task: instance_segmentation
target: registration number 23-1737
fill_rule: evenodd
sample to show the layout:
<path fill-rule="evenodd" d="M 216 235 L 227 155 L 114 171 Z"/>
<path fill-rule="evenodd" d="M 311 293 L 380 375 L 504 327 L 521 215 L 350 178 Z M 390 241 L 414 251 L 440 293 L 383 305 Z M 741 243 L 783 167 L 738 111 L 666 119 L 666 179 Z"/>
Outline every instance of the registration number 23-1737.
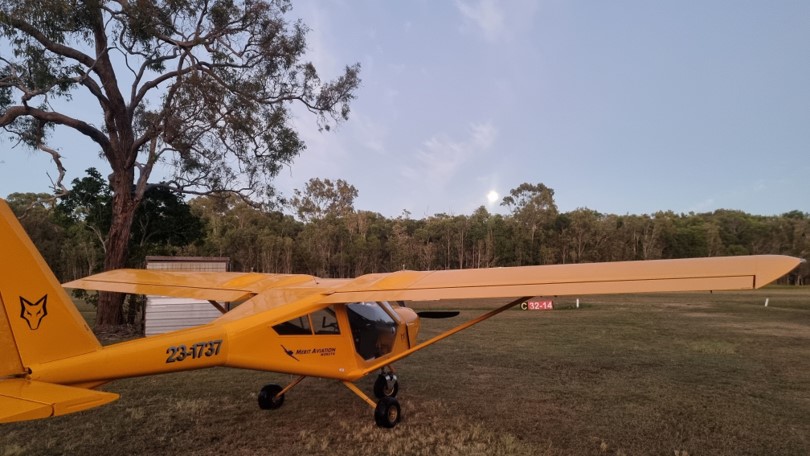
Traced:
<path fill-rule="evenodd" d="M 195 359 L 205 357 L 209 357 L 218 355 L 223 341 L 221 340 L 215 340 L 203 342 L 199 342 L 189 346 L 183 344 L 168 347 L 166 351 L 167 356 L 166 363 L 180 362 L 186 359 Z"/>

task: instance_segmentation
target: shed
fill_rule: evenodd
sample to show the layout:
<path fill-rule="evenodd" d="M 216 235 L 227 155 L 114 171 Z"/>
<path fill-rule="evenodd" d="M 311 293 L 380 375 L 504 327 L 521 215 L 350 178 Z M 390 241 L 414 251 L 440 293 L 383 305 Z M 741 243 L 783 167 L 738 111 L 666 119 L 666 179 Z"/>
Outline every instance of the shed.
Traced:
<path fill-rule="evenodd" d="M 205 324 L 222 315 L 212 304 L 204 300 L 148 295 L 144 317 L 144 327 L 145 335 L 149 336 Z M 227 272 L 229 268 L 229 257 L 183 257 L 149 256 L 146 259 L 146 270 L 206 272 Z"/>

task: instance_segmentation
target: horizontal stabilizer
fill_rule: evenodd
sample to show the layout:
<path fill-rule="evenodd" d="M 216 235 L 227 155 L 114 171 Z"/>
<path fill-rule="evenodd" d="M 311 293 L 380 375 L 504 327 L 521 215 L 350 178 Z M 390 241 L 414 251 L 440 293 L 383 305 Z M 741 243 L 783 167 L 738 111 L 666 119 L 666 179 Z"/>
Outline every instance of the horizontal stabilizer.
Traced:
<path fill-rule="evenodd" d="M 37 419 L 68 414 L 100 406 L 118 399 L 117 394 L 22 379 L 8 379 L 0 381 L 0 423 L 4 423 Z"/>

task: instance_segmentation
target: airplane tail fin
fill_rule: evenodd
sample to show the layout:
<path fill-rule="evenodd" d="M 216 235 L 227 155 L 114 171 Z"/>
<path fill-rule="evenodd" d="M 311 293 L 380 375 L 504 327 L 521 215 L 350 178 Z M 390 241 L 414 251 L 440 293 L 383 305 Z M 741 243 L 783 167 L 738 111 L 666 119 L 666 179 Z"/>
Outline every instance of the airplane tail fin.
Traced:
<path fill-rule="evenodd" d="M 0 200 L 0 289 L 0 378 L 22 376 L 28 373 L 28 366 L 66 358 L 98 350 L 100 345 L 89 327 L 49 268 L 5 201 Z"/>

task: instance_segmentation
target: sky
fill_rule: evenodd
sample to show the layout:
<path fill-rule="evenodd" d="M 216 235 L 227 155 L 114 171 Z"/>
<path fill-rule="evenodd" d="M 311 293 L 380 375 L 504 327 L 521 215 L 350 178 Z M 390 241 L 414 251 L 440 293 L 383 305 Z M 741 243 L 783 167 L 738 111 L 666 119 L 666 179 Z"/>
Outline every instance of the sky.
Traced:
<path fill-rule="evenodd" d="M 359 190 L 354 207 L 395 217 L 407 210 L 415 219 L 438 213 L 469 214 L 481 205 L 494 212 L 506 212 L 499 200 L 522 183 L 543 183 L 555 190 L 555 200 L 561 212 L 586 207 L 604 213 L 705 212 L 723 208 L 770 216 L 794 210 L 810 212 L 810 2 L 722 0 L 672 2 L 579 0 L 416 0 L 393 2 L 366 0 L 304 0 L 295 2 L 290 17 L 301 18 L 309 28 L 308 55 L 324 79 L 334 78 L 349 64 L 360 62 L 362 83 L 348 121 L 330 132 L 319 132 L 313 118 L 300 109 L 294 123 L 308 148 L 275 179 L 278 190 L 288 196 L 311 178 L 344 179 Z M 19 191 L 47 191 L 54 168 L 46 155 L 12 147 L 8 140 L 0 143 L 0 196 Z M 62 131 L 57 138 L 71 178 L 82 176 L 89 165 L 105 169 L 92 143 Z M 81 98 L 73 106 L 83 110 Z"/>

